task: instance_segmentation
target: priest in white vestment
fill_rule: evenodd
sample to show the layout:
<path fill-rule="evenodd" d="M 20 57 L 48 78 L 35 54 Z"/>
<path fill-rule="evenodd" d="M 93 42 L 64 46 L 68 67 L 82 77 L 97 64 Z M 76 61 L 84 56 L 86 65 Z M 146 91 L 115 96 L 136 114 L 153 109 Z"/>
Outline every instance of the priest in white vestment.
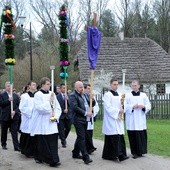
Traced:
<path fill-rule="evenodd" d="M 108 160 L 116 160 L 123 161 L 127 159 L 128 159 L 126 152 L 126 147 L 124 137 L 124 122 L 121 117 L 123 116 L 121 116 L 124 112 L 123 107 L 121 104 L 121 94 L 117 92 L 118 86 L 118 81 L 114 78 L 110 80 L 111 90 L 104 94 L 103 100 L 104 108 L 104 114 L 102 131 L 105 135 L 104 146 L 103 151 L 102 158 Z"/>
<path fill-rule="evenodd" d="M 146 94 L 142 92 L 139 91 L 140 86 L 138 81 L 134 80 L 131 85 L 133 91 L 125 95 L 124 106 L 126 118 L 126 127 L 128 135 L 130 146 L 132 157 L 133 158 L 135 159 L 142 156 L 147 153 L 147 135 L 146 116 L 147 112 L 151 109 L 151 105 L 149 100 Z"/>
<path fill-rule="evenodd" d="M 61 108 L 56 98 L 56 96 L 53 92 L 49 91 L 51 85 L 50 83 L 50 79 L 49 79 L 45 77 L 41 79 L 41 89 L 35 94 L 34 99 L 33 120 L 32 122 L 31 135 L 33 135 L 35 140 L 36 149 L 35 154 L 34 156 L 37 163 L 41 163 L 45 162 L 46 163 L 51 165 L 49 166 L 55 167 L 60 165 L 60 160 L 58 154 L 58 131 L 57 122 L 61 114 Z M 54 114 L 57 120 L 57 121 L 51 121 L 50 119 L 52 115 L 52 103 L 53 101 L 54 109 Z"/>

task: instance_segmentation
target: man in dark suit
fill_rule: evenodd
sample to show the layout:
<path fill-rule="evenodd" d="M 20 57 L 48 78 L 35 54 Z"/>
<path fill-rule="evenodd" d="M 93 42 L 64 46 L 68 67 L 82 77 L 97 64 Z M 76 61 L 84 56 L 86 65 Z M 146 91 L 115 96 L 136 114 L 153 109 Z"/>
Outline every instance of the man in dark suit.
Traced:
<path fill-rule="evenodd" d="M 8 128 L 10 128 L 11 133 L 13 142 L 14 150 L 16 151 L 20 151 L 18 139 L 18 129 L 20 116 L 19 105 L 20 100 L 18 95 L 15 93 L 14 92 L 12 97 L 10 94 L 10 84 L 11 83 L 7 82 L 5 84 L 5 91 L 0 94 L 0 100 L 1 114 L 0 118 L 1 122 L 1 145 L 4 150 L 5 150 L 8 148 L 6 147 L 7 143 L 7 136 Z M 13 101 L 13 110 L 11 113 L 11 101 Z"/>
<path fill-rule="evenodd" d="M 67 143 L 66 140 L 67 137 L 70 131 L 72 122 L 72 115 L 69 104 L 68 100 L 69 100 L 68 96 L 66 92 L 65 84 L 61 84 L 60 87 L 60 92 L 57 96 L 57 99 L 59 103 L 62 110 L 61 117 L 60 115 L 58 127 L 59 129 L 59 134 L 61 141 L 62 147 L 64 147 L 65 148 Z"/>
<path fill-rule="evenodd" d="M 73 118 L 73 122 L 76 130 L 77 138 L 75 142 L 74 148 L 72 152 L 73 153 L 72 157 L 75 158 L 80 159 L 82 158 L 85 164 L 88 164 L 92 162 L 92 161 L 89 156 L 86 147 L 86 137 L 87 125 L 87 121 L 91 119 L 89 118 L 92 117 L 92 112 L 89 111 L 89 104 L 88 104 L 90 99 L 88 98 L 87 100 L 83 93 L 84 89 L 83 83 L 81 81 L 77 81 L 75 84 L 75 90 L 70 96 L 70 102 L 74 116 Z M 95 101 L 93 101 L 93 106 L 95 105 Z M 80 154 L 81 151 L 82 157 Z"/>
<path fill-rule="evenodd" d="M 1 110 L 2 110 L 0 106 L 0 116 L 1 114 Z M 0 90 L 0 95 L 2 92 L 2 90 Z M 1 125 L 1 121 L 0 119 L 0 123 Z"/>

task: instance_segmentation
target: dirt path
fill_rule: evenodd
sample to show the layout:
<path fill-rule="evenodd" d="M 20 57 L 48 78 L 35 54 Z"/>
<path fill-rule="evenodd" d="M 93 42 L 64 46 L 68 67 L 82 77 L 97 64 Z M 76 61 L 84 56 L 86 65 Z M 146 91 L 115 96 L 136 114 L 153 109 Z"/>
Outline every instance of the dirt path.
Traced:
<path fill-rule="evenodd" d="M 78 160 L 72 159 L 71 149 L 72 151 L 74 143 L 76 137 L 74 133 L 70 133 L 68 140 L 67 139 L 68 147 L 66 148 L 62 148 L 59 140 L 59 154 L 61 162 L 61 166 L 57 169 L 66 170 L 109 170 L 113 169 L 118 170 L 170 170 L 170 159 L 152 155 L 148 154 L 141 158 L 135 160 L 130 157 L 129 159 L 123 162 L 118 162 L 108 161 L 104 160 L 101 158 L 103 145 L 103 141 L 98 140 L 94 140 L 94 143 L 97 148 L 97 152 L 96 150 L 90 158 L 94 160 L 91 164 L 87 165 L 81 160 Z M 11 138 L 9 133 L 8 135 L 8 150 L 2 150 L 0 147 L 0 170 L 43 170 L 52 169 L 52 168 L 45 164 L 36 164 L 34 160 L 30 158 L 29 159 L 19 153 L 14 151 L 13 148 Z M 128 151 L 128 155 L 131 156 L 129 150 Z"/>

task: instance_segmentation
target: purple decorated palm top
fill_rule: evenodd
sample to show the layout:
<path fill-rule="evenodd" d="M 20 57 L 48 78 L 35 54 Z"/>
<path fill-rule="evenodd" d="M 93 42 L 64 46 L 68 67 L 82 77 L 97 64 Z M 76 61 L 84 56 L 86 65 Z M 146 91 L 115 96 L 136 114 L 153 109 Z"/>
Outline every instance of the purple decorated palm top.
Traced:
<path fill-rule="evenodd" d="M 88 53 L 88 57 L 90 65 L 90 69 L 95 70 L 95 69 L 97 62 L 98 54 L 100 46 L 101 36 L 101 32 L 96 28 L 98 27 L 88 27 L 87 34 L 87 39 Z"/>

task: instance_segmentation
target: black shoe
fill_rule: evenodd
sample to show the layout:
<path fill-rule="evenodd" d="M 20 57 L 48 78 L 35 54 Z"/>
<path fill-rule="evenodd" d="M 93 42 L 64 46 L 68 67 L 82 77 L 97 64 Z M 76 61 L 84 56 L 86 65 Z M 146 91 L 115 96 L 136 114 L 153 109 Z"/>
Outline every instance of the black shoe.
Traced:
<path fill-rule="evenodd" d="M 98 149 L 94 147 L 94 148 L 91 149 L 87 151 L 88 153 L 89 154 L 90 154 L 97 150 Z"/>
<path fill-rule="evenodd" d="M 35 157 L 31 155 L 29 156 L 25 156 L 28 158 L 33 158 Z"/>
<path fill-rule="evenodd" d="M 66 148 L 66 144 L 63 144 L 62 147 L 65 148 Z"/>
<path fill-rule="evenodd" d="M 126 155 L 122 155 L 118 157 L 119 161 L 123 161 L 129 158 L 130 157 L 124 156 Z"/>
<path fill-rule="evenodd" d="M 2 146 L 3 151 L 4 150 L 5 150 L 9 149 L 5 146 Z"/>
<path fill-rule="evenodd" d="M 43 163 L 41 160 L 35 159 L 35 162 L 39 164 Z"/>
<path fill-rule="evenodd" d="M 107 158 L 101 157 L 105 160 L 117 161 L 119 159 L 117 157 L 111 158 Z"/>
<path fill-rule="evenodd" d="M 89 159 L 84 160 L 85 165 L 86 164 L 90 164 L 89 163 L 93 162 L 93 160 L 89 158 Z"/>
<path fill-rule="evenodd" d="M 59 162 L 55 163 L 50 164 L 50 167 L 56 167 L 61 165 L 61 163 Z"/>
<path fill-rule="evenodd" d="M 20 147 L 14 149 L 14 151 L 16 151 L 20 152 L 22 150 L 19 148 Z"/>
<path fill-rule="evenodd" d="M 108 159 L 114 161 L 118 161 L 118 160 L 117 156 L 116 158 Z"/>
<path fill-rule="evenodd" d="M 139 156 L 135 154 L 131 157 L 134 159 L 137 159 Z"/>
<path fill-rule="evenodd" d="M 62 141 L 61 143 L 63 148 L 66 148 L 67 142 L 66 141 Z"/>
<path fill-rule="evenodd" d="M 137 154 L 138 157 L 143 157 L 143 155 L 141 154 Z"/>
<path fill-rule="evenodd" d="M 73 155 L 72 158 L 77 159 L 82 159 L 82 156 L 80 155 Z"/>

